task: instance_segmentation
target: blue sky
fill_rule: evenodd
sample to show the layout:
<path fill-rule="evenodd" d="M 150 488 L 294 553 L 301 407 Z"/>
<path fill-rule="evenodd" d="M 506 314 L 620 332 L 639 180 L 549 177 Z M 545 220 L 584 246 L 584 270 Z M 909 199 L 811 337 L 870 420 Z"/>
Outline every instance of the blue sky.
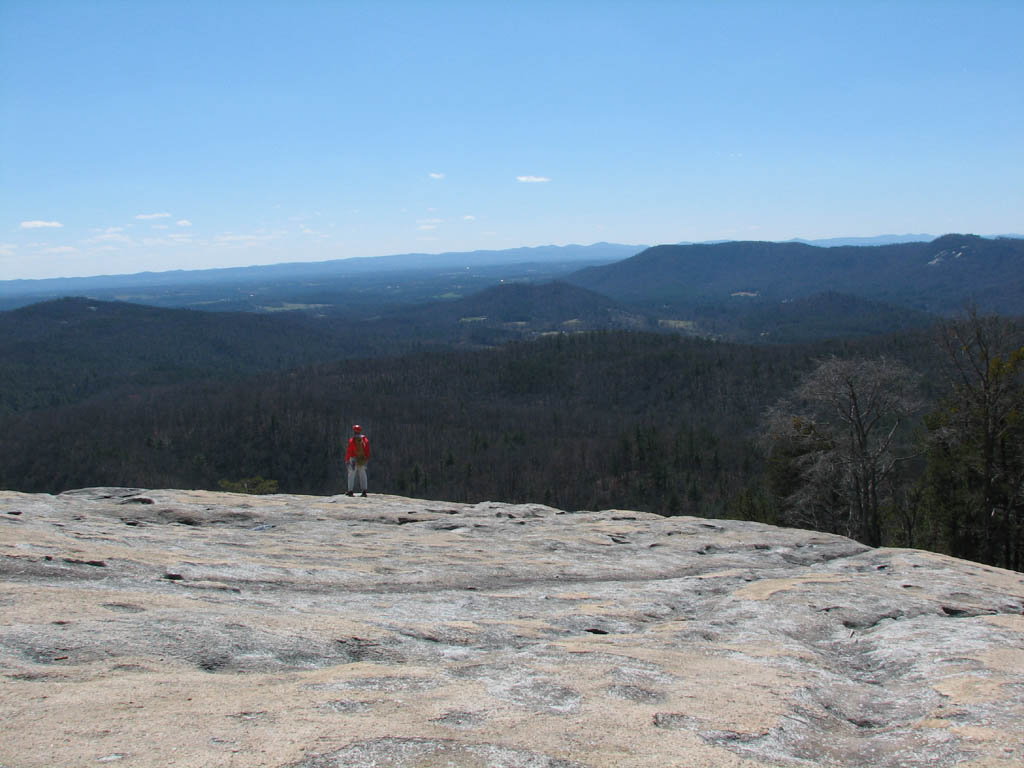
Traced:
<path fill-rule="evenodd" d="M 640 244 L 719 239 L 790 239 L 916 232 L 993 234 L 1024 231 L 1024 3 L 1019 0 L 844 2 L 443 2 L 245 2 L 0 0 L 0 279 L 123 273 L 381 255 L 607 241 Z"/>

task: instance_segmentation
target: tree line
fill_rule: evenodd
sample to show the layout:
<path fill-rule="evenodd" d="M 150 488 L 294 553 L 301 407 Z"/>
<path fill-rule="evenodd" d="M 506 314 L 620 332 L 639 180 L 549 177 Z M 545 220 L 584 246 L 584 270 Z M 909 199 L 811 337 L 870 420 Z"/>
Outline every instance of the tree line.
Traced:
<path fill-rule="evenodd" d="M 1016 570 L 1024 570 L 1024 338 L 1020 325 L 999 317 L 969 312 L 942 325 L 937 334 L 938 364 L 930 374 L 937 378 L 939 395 L 929 401 L 922 397 L 921 375 L 902 362 L 886 356 L 825 359 L 803 377 L 799 385 L 770 408 L 763 437 L 769 460 L 766 475 L 783 522 L 844 534 L 875 546 L 890 544 L 923 547 Z"/>
<path fill-rule="evenodd" d="M 106 485 L 334 494 L 345 489 L 343 454 L 352 423 L 362 423 L 373 444 L 370 491 L 456 501 L 540 502 L 567 510 L 617 508 L 712 517 L 730 517 L 817 528 L 875 544 L 922 547 L 1016 569 L 1021 569 L 1021 469 L 1024 464 L 1022 349 L 1018 324 L 970 314 L 940 330 L 771 348 L 625 331 L 554 335 L 493 350 L 432 349 L 400 356 L 345 360 L 238 380 L 202 380 L 105 394 L 75 405 L 11 414 L 0 419 L 0 487 L 31 492 L 57 492 L 71 488 Z"/>

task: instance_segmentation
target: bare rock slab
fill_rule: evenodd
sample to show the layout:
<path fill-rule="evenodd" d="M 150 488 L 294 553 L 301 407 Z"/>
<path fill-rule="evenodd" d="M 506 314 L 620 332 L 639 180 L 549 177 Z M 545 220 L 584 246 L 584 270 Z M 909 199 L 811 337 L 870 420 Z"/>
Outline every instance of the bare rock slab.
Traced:
<path fill-rule="evenodd" d="M 735 521 L 717 521 L 616 510 L 567 514 L 541 505 L 453 504 L 387 496 L 355 497 L 250 496 L 196 491 L 94 488 L 50 496 L 0 491 L 0 766 L 168 766 L 566 768 L 745 766 L 1024 766 L 1024 575 L 915 550 L 870 549 L 842 537 Z"/>

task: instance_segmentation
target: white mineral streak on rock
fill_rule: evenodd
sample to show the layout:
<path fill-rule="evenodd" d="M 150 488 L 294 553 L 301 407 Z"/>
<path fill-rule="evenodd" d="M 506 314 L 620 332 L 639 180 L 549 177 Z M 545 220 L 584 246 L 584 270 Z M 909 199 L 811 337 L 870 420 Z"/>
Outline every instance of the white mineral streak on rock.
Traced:
<path fill-rule="evenodd" d="M 563 768 L 702 766 L 1022 766 L 1024 757 L 1024 575 L 913 550 L 872 550 L 840 537 L 742 522 L 673 518 L 619 510 L 566 514 L 541 505 L 451 504 L 386 496 L 325 498 L 106 488 L 49 496 L 0 492 L 0 766 L 87 766 L 110 760 L 126 766 L 168 766 Z"/>

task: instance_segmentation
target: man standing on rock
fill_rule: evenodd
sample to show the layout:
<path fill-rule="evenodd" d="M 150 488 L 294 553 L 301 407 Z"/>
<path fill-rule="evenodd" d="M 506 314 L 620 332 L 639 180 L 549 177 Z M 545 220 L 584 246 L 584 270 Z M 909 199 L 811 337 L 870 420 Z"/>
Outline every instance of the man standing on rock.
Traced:
<path fill-rule="evenodd" d="M 358 476 L 362 497 L 367 497 L 367 484 L 366 465 L 370 457 L 370 448 L 368 438 L 362 434 L 362 427 L 356 423 L 353 427 L 353 435 L 349 440 L 345 458 L 347 467 L 348 481 L 347 496 L 354 496 L 355 482 Z"/>

